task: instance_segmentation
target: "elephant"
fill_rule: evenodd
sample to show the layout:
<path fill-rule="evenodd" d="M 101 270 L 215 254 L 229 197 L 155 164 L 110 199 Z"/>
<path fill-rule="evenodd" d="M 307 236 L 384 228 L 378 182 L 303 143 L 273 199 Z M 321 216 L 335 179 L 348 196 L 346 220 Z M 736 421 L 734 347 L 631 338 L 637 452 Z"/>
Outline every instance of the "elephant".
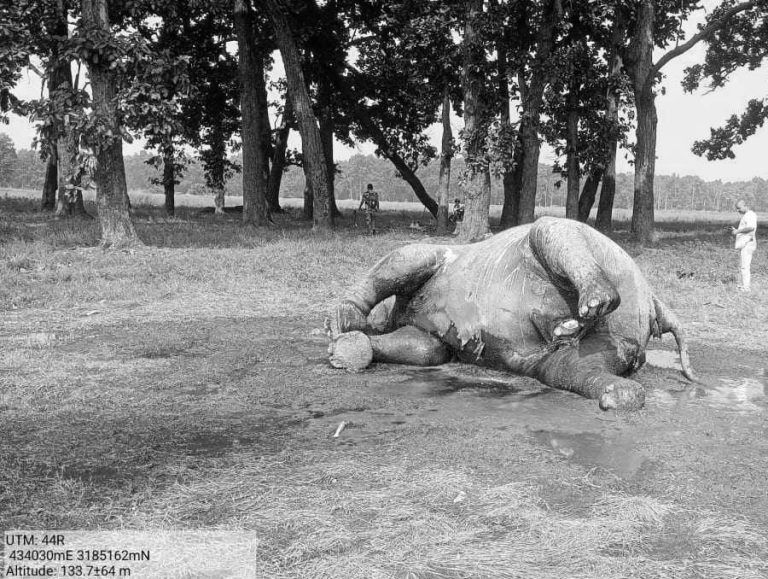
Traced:
<path fill-rule="evenodd" d="M 331 366 L 359 372 L 374 362 L 433 366 L 454 360 L 496 368 L 537 379 L 546 385 L 598 400 L 600 409 L 639 409 L 645 405 L 644 386 L 628 377 L 645 363 L 645 353 L 650 337 L 670 333 L 675 337 L 685 377 L 695 381 L 683 329 L 677 317 L 654 293 L 634 260 L 618 244 L 586 224 L 568 219 L 541 217 L 532 223 L 511 228 L 472 245 L 415 243 L 392 251 L 344 293 L 326 323 L 330 339 L 329 354 Z"/>

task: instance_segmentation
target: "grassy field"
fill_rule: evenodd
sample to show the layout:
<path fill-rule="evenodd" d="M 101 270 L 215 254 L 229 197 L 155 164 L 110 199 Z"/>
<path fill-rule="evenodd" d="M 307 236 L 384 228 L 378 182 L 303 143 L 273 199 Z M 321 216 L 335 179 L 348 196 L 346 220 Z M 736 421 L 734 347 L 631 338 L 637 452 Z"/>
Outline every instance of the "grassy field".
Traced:
<path fill-rule="evenodd" d="M 735 215 L 660 220 L 658 244 L 648 249 L 631 244 L 621 222 L 615 237 L 635 258 L 660 296 L 684 319 L 700 384 L 690 385 L 663 362 L 674 349 L 672 339 L 652 342 L 654 365 L 646 365 L 636 376 L 649 390 L 646 409 L 633 413 L 601 413 L 594 402 L 541 386 L 538 382 L 457 364 L 425 369 L 378 365 L 358 375 L 339 372 L 327 365 L 323 318 L 342 289 L 390 249 L 429 237 L 408 226 L 422 211 L 390 206 L 381 216 L 381 236 L 367 237 L 346 216 L 334 235 L 316 236 L 292 208 L 267 232 L 244 228 L 234 216 L 215 219 L 180 199 L 177 218 L 163 219 L 155 198 L 134 199 L 138 232 L 147 246 L 129 251 L 101 251 L 96 221 L 56 221 L 34 210 L 33 200 L 0 195 L 0 528 L 170 531 L 210 529 L 237 531 L 259 539 L 245 563 L 253 567 L 250 577 L 551 578 L 754 578 L 768 576 L 768 414 L 765 337 L 768 324 L 768 253 L 760 245 L 753 264 L 753 293 L 736 293 L 737 258 L 721 225 L 737 221 Z M 349 423 L 337 438 L 332 437 L 340 422 Z"/>

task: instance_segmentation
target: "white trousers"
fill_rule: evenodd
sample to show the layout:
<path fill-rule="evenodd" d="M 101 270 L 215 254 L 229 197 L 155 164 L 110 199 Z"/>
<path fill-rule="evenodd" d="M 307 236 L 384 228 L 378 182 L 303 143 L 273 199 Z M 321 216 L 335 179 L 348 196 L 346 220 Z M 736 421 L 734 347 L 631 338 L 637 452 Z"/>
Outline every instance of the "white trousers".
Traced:
<path fill-rule="evenodd" d="M 744 246 L 740 251 L 740 267 L 742 286 L 744 290 L 750 290 L 751 278 L 751 264 L 753 255 L 756 249 L 756 242 L 752 241 Z"/>

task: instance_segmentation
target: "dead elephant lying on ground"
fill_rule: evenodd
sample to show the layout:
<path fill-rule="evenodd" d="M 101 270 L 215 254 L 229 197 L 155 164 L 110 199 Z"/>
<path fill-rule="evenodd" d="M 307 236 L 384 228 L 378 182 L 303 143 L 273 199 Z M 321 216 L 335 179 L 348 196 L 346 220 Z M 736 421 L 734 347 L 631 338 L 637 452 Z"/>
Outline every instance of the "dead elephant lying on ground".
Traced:
<path fill-rule="evenodd" d="M 671 332 L 676 339 L 685 376 L 694 380 L 682 329 L 674 313 L 656 297 L 635 262 L 619 245 L 583 223 L 544 216 L 534 223 L 510 229 L 474 245 L 409 245 L 389 253 L 351 288 L 336 307 L 329 327 L 331 363 L 336 367 L 360 371 L 373 361 L 420 365 L 439 365 L 452 359 L 494 367 L 537 378 L 544 384 L 599 400 L 600 408 L 638 409 L 644 405 L 645 390 L 638 382 L 625 378 L 645 363 L 645 350 L 650 337 Z"/>

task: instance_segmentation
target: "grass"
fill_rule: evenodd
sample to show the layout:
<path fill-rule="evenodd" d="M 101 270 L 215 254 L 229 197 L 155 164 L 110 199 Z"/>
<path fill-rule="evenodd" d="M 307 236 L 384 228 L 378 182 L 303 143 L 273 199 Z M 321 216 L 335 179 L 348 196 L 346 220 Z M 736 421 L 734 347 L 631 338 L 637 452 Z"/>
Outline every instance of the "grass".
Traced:
<path fill-rule="evenodd" d="M 315 236 L 292 208 L 268 232 L 245 228 L 233 217 L 197 216 L 197 208 L 180 205 L 178 217 L 166 221 L 154 205 L 137 205 L 137 228 L 147 247 L 126 251 L 101 251 L 96 222 L 53 221 L 24 199 L 8 197 L 0 203 L 0 528 L 139 530 L 152 536 L 183 530 L 235 531 L 257 539 L 256 549 L 232 567 L 250 566 L 257 577 L 559 578 L 564 577 L 764 577 L 768 572 L 768 496 L 764 476 L 768 463 L 764 399 L 757 399 L 758 411 L 712 406 L 707 400 L 725 379 L 757 378 L 765 383 L 766 252 L 758 249 L 753 266 L 755 291 L 748 295 L 735 293 L 736 258 L 716 216 L 696 222 L 662 221 L 658 244 L 648 249 L 629 243 L 625 224 L 620 223 L 615 237 L 635 258 L 657 291 L 685 322 L 702 385 L 686 386 L 675 371 L 646 366 L 637 375 L 649 392 L 647 409 L 633 414 L 602 414 L 591 401 L 546 389 L 534 381 L 452 364 L 438 371 L 379 365 L 361 374 L 338 373 L 325 363 L 324 313 L 348 284 L 388 250 L 427 237 L 407 227 L 420 213 L 394 206 L 381 214 L 382 235 L 370 238 L 345 219 L 336 234 Z M 341 420 L 349 424 L 338 438 L 331 437 Z M 669 338 L 651 347 L 672 349 Z"/>

